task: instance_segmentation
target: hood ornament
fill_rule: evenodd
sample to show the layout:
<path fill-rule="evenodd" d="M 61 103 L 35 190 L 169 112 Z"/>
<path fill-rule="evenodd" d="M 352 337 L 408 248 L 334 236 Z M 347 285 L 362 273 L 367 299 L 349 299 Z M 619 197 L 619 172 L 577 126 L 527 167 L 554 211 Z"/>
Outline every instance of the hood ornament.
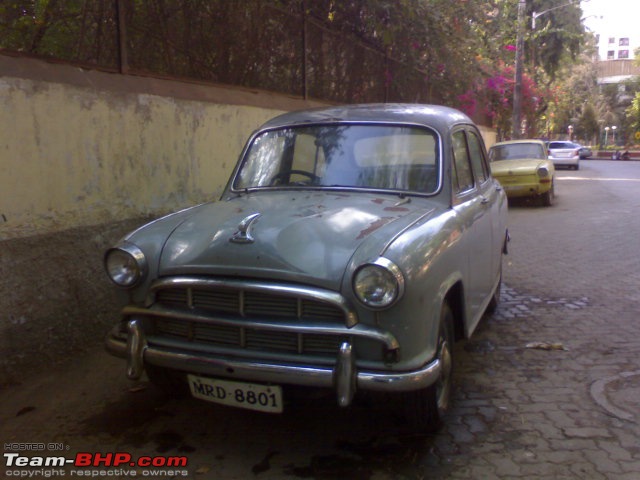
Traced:
<path fill-rule="evenodd" d="M 248 216 L 242 220 L 238 226 L 238 229 L 229 240 L 230 242 L 244 244 L 248 243 L 252 243 L 255 241 L 251 234 L 250 229 L 252 225 L 262 214 L 260 213 L 255 213 Z"/>

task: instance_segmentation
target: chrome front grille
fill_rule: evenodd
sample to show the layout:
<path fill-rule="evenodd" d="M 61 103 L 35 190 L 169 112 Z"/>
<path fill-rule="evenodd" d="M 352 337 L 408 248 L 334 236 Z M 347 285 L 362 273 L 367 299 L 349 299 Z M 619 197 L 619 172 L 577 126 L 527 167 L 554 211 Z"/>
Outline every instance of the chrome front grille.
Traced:
<path fill-rule="evenodd" d="M 248 351 L 274 352 L 335 357 L 342 343 L 354 340 L 348 327 L 353 327 L 357 322 L 355 315 L 339 294 L 302 287 L 235 280 L 207 279 L 195 277 L 162 280 L 152 287 L 151 307 L 147 312 L 151 328 L 149 341 L 177 340 L 208 347 L 240 349 Z"/>
<path fill-rule="evenodd" d="M 158 290 L 155 295 L 155 302 L 161 305 L 173 308 L 203 309 L 212 314 L 231 315 L 243 318 L 280 318 L 289 319 L 334 321 L 345 324 L 345 313 L 339 308 L 329 303 L 287 295 L 266 294 L 241 290 L 211 290 L 197 287 L 181 288 L 174 287 Z"/>
<path fill-rule="evenodd" d="M 245 326 L 231 327 L 178 319 L 154 318 L 154 336 L 188 341 L 203 345 L 233 348 L 241 348 L 247 350 L 296 354 L 319 355 L 336 355 L 342 342 L 351 340 L 349 336 L 289 332 L 255 329 Z"/>

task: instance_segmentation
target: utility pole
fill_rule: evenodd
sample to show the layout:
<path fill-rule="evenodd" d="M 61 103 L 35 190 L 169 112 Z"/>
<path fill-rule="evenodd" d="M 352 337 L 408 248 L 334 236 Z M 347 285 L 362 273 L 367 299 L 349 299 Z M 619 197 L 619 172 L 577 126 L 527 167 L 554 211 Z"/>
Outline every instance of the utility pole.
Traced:
<path fill-rule="evenodd" d="M 513 102 L 512 127 L 512 139 L 519 139 L 521 136 L 520 130 L 521 126 L 522 87 L 523 63 L 524 37 L 524 22 L 526 7 L 526 0 L 519 0 L 518 9 L 517 38 L 516 43 L 515 66 L 515 78 Z"/>

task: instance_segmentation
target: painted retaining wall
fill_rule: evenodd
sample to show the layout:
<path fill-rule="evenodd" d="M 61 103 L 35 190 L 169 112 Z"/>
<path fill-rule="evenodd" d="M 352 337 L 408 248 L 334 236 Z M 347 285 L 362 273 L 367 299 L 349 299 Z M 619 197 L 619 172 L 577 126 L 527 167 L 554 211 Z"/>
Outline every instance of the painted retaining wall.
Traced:
<path fill-rule="evenodd" d="M 13 383 L 28 373 L 77 355 L 88 348 L 102 348 L 102 339 L 117 317 L 120 306 L 102 268 L 102 255 L 105 249 L 130 230 L 152 218 L 177 209 L 219 197 L 248 135 L 264 121 L 281 112 L 315 106 L 319 104 L 262 92 L 91 71 L 41 61 L 0 55 L 0 252 L 0 386 Z"/>
<path fill-rule="evenodd" d="M 248 135 L 260 124 L 277 113 L 316 106 L 321 104 L 266 92 L 237 89 L 188 82 L 119 75 L 41 61 L 0 55 L 0 250 L 0 390 L 49 365 L 78 357 L 89 348 L 102 348 L 103 337 L 119 315 L 120 303 L 102 268 L 102 252 L 124 234 L 148 220 L 172 211 L 219 197 Z M 486 144 L 495 143 L 495 132 L 483 128 Z"/>

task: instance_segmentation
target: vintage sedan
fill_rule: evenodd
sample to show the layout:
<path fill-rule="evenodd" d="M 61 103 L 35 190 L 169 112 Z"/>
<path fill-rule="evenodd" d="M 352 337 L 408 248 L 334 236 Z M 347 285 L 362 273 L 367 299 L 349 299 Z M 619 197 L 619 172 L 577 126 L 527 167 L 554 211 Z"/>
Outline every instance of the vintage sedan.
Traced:
<path fill-rule="evenodd" d="M 507 245 L 507 199 L 501 186 L 491 175 L 481 134 L 469 118 L 455 109 L 423 105 L 383 104 L 336 107 L 285 114 L 269 121 L 249 138 L 220 201 L 195 206 L 160 219 L 132 232 L 105 253 L 105 267 L 111 279 L 129 298 L 119 321 L 107 337 L 106 350 L 127 360 L 127 377 L 138 380 L 145 370 L 150 381 L 169 391 L 188 390 L 195 397 L 217 403 L 269 412 L 282 412 L 290 391 L 301 385 L 333 391 L 339 405 L 350 406 L 356 392 L 388 392 L 404 406 L 411 426 L 424 430 L 436 428 L 448 406 L 451 392 L 453 341 L 470 336 L 487 309 L 496 306 L 500 294 L 502 257 Z"/>
<path fill-rule="evenodd" d="M 555 169 L 553 163 L 548 158 L 548 153 L 544 142 L 539 140 L 515 140 L 494 144 L 489 151 L 489 156 L 492 174 L 503 186 L 509 198 L 533 197 L 541 202 L 545 206 L 551 206 L 555 195 Z"/>

